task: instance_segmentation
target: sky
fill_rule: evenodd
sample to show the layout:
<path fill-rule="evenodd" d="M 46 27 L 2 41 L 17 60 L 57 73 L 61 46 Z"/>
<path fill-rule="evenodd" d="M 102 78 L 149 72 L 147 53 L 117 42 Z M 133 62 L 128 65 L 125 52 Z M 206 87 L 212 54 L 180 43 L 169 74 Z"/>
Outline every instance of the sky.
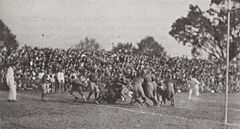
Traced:
<path fill-rule="evenodd" d="M 158 43 L 162 45 L 170 56 L 174 56 L 191 55 L 190 48 L 176 42 L 175 39 L 168 34 L 171 29 L 171 26 L 176 19 L 187 15 L 190 4 L 197 5 L 203 10 L 209 7 L 210 0 L 0 0 L 0 18 L 17 37 L 17 39 L 20 45 L 27 44 L 33 46 L 61 48 L 68 48 L 82 40 L 86 37 L 95 38 L 97 42 L 99 42 L 102 47 L 108 50 L 112 49 L 112 43 L 125 42 L 131 42 L 135 44 L 147 36 L 153 36 Z"/>

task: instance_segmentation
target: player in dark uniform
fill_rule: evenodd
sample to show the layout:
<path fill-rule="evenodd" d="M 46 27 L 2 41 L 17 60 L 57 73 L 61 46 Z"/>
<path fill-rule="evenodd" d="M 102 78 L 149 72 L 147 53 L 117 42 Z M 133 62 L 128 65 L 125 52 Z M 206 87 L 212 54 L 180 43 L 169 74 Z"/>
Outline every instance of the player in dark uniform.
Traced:
<path fill-rule="evenodd" d="M 72 93 L 75 91 L 76 91 L 83 97 L 84 101 L 85 102 L 86 102 L 86 98 L 83 93 L 83 87 L 80 81 L 77 77 L 76 75 L 71 75 L 70 77 L 70 81 L 71 87 L 69 91 L 70 94 L 74 97 L 76 98 L 74 99 L 78 99 L 79 98 Z"/>
<path fill-rule="evenodd" d="M 112 88 L 115 95 L 114 97 L 115 99 L 116 100 L 121 98 L 123 101 L 126 101 L 125 95 L 125 91 L 127 83 L 126 79 L 123 74 L 119 73 L 121 74 L 117 74 L 119 75 L 113 80 L 112 84 Z"/>
<path fill-rule="evenodd" d="M 148 71 L 146 70 L 145 69 L 143 76 L 144 81 L 142 86 L 143 86 L 144 91 L 146 96 L 151 100 L 153 101 L 154 105 L 154 106 L 158 106 L 157 95 L 156 97 L 157 93 L 157 85 L 155 81 L 156 79 L 155 75 L 151 73 L 151 71 L 146 72 Z"/>
<path fill-rule="evenodd" d="M 98 105 L 97 97 L 98 99 L 98 93 L 99 89 L 97 85 L 98 81 L 98 74 L 97 69 L 94 69 L 94 70 L 93 74 L 92 72 L 89 79 L 89 83 L 88 86 L 89 84 L 89 89 L 90 91 L 87 99 L 90 100 L 90 98 L 93 92 L 95 95 L 95 101 Z"/>

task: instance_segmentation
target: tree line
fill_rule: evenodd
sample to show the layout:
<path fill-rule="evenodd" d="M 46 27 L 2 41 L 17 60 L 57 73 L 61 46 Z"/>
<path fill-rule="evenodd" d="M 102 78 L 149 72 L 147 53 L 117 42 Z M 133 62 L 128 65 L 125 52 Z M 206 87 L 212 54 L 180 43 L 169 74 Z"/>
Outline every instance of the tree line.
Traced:
<path fill-rule="evenodd" d="M 190 46 L 193 57 L 200 57 L 205 52 L 208 56 L 209 60 L 216 62 L 222 62 L 226 61 L 227 41 L 227 14 L 230 10 L 231 15 L 230 30 L 230 60 L 236 57 L 240 52 L 240 0 L 231 0 L 232 3 L 231 10 L 228 9 L 228 0 L 211 0 L 209 4 L 209 8 L 207 10 L 203 10 L 197 5 L 189 5 L 189 10 L 187 16 L 178 18 L 172 25 L 170 29 L 169 33 L 179 44 Z M 157 42 L 152 36 L 148 36 L 143 39 L 139 41 L 135 47 L 132 43 L 118 43 L 112 47 L 112 52 L 117 52 L 139 54 L 161 57 L 167 55 L 167 54 L 163 46 Z M 15 51 L 16 51 L 19 45 L 14 34 L 12 34 L 9 28 L 0 19 L 0 62 L 1 62 Z M 78 49 L 83 49 L 91 51 L 101 49 L 100 45 L 95 39 L 86 37 L 85 39 L 76 44 L 71 48 Z"/>

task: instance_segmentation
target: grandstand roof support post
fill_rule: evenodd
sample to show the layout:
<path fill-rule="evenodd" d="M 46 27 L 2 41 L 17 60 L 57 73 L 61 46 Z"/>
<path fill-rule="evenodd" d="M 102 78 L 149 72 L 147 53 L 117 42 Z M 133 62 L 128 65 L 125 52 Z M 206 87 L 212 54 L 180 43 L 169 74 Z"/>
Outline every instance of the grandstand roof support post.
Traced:
<path fill-rule="evenodd" d="M 230 36 L 230 0 L 228 0 L 228 14 L 226 15 L 228 15 L 227 19 L 228 17 L 227 28 L 227 53 L 226 57 L 227 61 L 226 68 L 226 87 L 225 102 L 225 113 L 224 120 L 224 124 L 227 124 L 228 122 L 228 97 L 229 81 L 229 52 Z"/>

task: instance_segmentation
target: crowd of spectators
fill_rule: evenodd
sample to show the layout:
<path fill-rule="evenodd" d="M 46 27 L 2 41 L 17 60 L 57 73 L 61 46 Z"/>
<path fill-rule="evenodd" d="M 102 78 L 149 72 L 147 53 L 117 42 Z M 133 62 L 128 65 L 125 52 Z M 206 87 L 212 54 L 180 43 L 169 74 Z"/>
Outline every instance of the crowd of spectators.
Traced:
<path fill-rule="evenodd" d="M 106 82 L 104 81 L 114 80 L 114 78 L 118 78 L 120 75 L 127 79 L 131 80 L 135 76 L 140 73 L 145 69 L 153 72 L 157 76 L 157 80 L 160 81 L 164 79 L 173 79 L 177 88 L 182 91 L 187 91 L 188 87 L 186 83 L 190 75 L 194 75 L 201 83 L 204 87 L 204 91 L 209 91 L 222 92 L 225 88 L 225 65 L 213 63 L 205 59 L 190 59 L 186 57 L 159 57 L 149 56 L 121 53 L 114 53 L 110 51 L 102 50 L 94 51 L 90 51 L 70 49 L 67 50 L 63 49 L 43 48 L 24 46 L 6 60 L 12 60 L 17 61 L 17 66 L 15 72 L 16 80 L 19 88 L 26 90 L 30 90 L 37 89 L 37 86 L 33 84 L 41 72 L 49 71 L 51 75 L 53 82 L 56 77 L 56 73 L 60 70 L 64 71 L 64 74 L 67 76 L 72 72 L 88 78 L 91 73 L 94 69 L 97 69 L 101 81 Z M 240 90 L 239 80 L 240 78 L 239 72 L 237 72 L 237 67 L 236 62 L 232 62 L 230 68 L 230 92 L 239 92 Z M 1 69 L 1 76 L 4 72 L 4 66 Z M 0 81 L 3 81 L 3 75 Z M 111 77 L 107 79 L 103 77 Z"/>

